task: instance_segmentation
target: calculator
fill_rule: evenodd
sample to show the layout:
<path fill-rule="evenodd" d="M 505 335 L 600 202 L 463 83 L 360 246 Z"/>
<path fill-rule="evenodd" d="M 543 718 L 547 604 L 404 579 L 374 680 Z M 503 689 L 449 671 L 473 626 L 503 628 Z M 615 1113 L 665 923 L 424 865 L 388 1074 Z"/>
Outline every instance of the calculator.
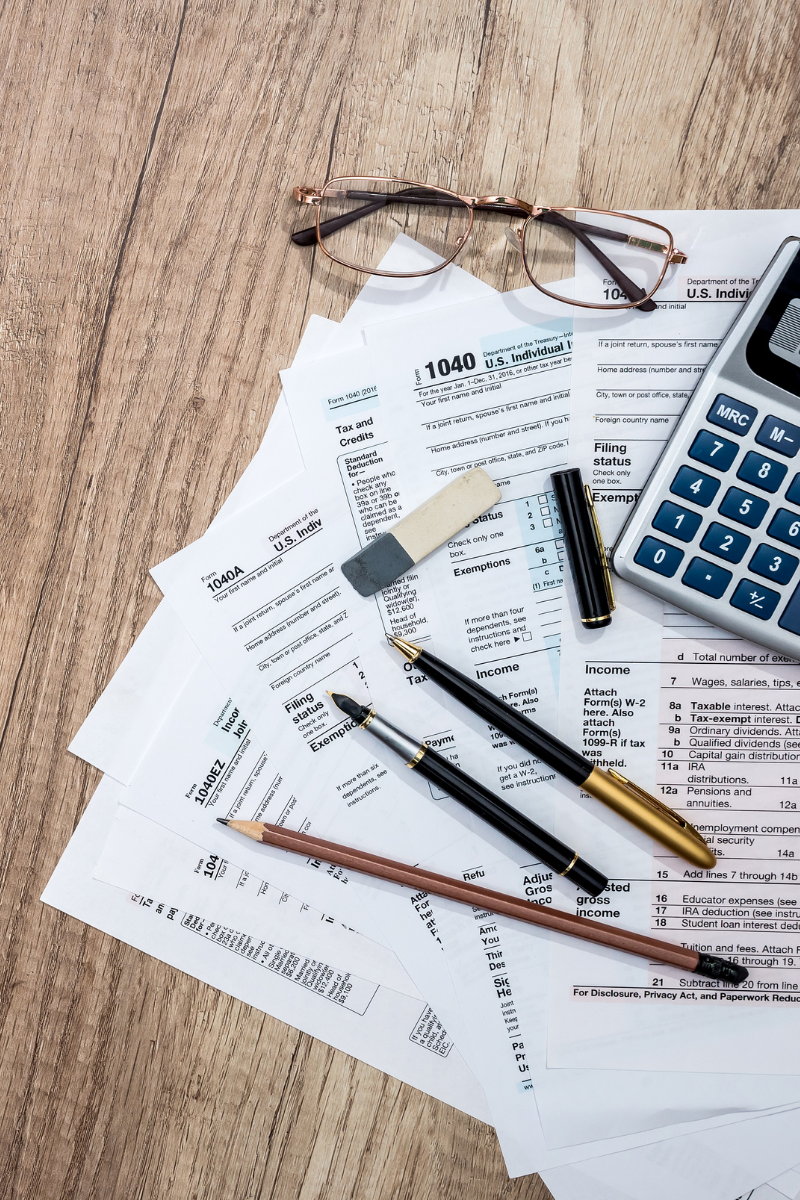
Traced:
<path fill-rule="evenodd" d="M 800 659 L 800 237 L 789 237 L 782 245 L 709 363 L 621 533 L 612 553 L 613 568 L 621 577 L 709 622 L 792 658 Z"/>

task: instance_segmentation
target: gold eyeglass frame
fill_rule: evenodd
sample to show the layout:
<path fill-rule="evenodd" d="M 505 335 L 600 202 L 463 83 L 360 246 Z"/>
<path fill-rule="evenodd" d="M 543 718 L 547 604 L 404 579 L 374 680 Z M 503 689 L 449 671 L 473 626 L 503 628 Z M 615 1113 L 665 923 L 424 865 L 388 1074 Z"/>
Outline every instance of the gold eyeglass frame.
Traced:
<path fill-rule="evenodd" d="M 575 306 L 608 311 L 634 308 L 647 304 L 661 285 L 670 265 L 686 263 L 688 257 L 681 251 L 675 249 L 672 234 L 667 228 L 651 220 L 620 212 L 578 206 L 564 207 L 537 206 L 515 197 L 496 195 L 478 196 L 462 195 L 446 188 L 393 176 L 364 175 L 329 178 L 321 189 L 301 186 L 293 188 L 293 196 L 298 203 L 316 207 L 315 222 L 316 242 L 323 254 L 332 261 L 357 272 L 391 278 L 416 278 L 434 274 L 451 264 L 465 247 L 471 235 L 476 211 L 498 211 L 526 217 L 524 225 L 515 231 L 507 230 L 508 239 L 521 254 L 525 271 L 532 285 L 552 299 Z M 336 185 L 357 180 L 372 183 L 390 183 L 425 189 L 450 198 L 460 206 L 467 206 L 469 222 L 466 232 L 457 239 L 454 251 L 439 264 L 426 270 L 411 272 L 391 272 L 349 262 L 332 253 L 326 248 L 320 227 L 321 203 L 326 196 L 346 196 L 347 190 L 337 192 Z M 644 238 L 626 237 L 626 243 L 663 255 L 663 265 L 655 285 L 646 293 L 636 285 L 632 285 L 642 295 L 625 303 L 601 304 L 566 298 L 556 294 L 537 281 L 531 272 L 524 251 L 525 234 L 530 223 L 545 214 L 555 214 L 559 219 L 558 223 L 569 229 L 573 223 L 567 214 L 576 212 L 625 219 L 660 231 L 666 236 L 667 245 Z M 630 284 L 625 275 L 586 237 L 581 236 L 572 228 L 573 235 L 603 264 L 603 258 Z M 312 229 L 295 231 L 291 238 L 299 244 L 309 244 L 308 236 Z"/>

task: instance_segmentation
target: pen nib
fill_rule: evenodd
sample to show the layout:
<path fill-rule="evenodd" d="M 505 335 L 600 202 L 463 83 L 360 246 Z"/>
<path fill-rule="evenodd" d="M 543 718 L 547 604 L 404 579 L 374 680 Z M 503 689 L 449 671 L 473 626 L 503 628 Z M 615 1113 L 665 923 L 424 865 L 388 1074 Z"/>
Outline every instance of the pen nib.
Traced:
<path fill-rule="evenodd" d="M 370 713 L 370 709 L 360 705 L 351 698 L 345 695 L 333 692 L 329 692 L 334 704 L 354 721 L 358 724 L 362 723 Z"/>
<path fill-rule="evenodd" d="M 414 662 L 421 654 L 421 648 L 413 643 L 402 638 L 387 635 L 388 640 L 394 647 L 400 651 L 409 662 Z"/>
<path fill-rule="evenodd" d="M 221 818 L 217 817 L 216 820 L 226 826 L 229 824 L 229 819 Z"/>

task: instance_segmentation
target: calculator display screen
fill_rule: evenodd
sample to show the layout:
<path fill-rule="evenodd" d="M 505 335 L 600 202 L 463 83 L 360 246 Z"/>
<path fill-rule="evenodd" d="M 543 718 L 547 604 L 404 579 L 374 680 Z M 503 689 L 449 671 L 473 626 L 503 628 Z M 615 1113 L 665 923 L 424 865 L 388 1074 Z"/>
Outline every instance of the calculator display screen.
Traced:
<path fill-rule="evenodd" d="M 746 354 L 748 365 L 757 375 L 800 398 L 800 251 L 797 252 L 747 345 Z"/>

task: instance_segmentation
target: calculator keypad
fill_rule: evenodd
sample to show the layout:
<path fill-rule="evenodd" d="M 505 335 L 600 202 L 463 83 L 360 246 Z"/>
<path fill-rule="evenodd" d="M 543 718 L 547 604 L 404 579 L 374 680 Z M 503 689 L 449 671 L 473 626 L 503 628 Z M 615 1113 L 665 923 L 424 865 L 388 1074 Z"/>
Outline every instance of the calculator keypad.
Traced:
<path fill-rule="evenodd" d="M 783 588 L 800 574 L 800 554 L 787 552 L 786 546 L 800 552 L 800 472 L 789 477 L 788 462 L 800 452 L 800 426 L 720 392 L 704 418 L 710 428 L 696 428 L 685 443 L 683 464 L 680 460 L 668 491 L 679 500 L 662 498 L 651 521 L 651 528 L 667 538 L 643 536 L 633 560 L 640 566 L 714 600 L 720 600 L 761 623 L 777 615 L 778 626 L 800 637 L 800 583 L 790 597 Z M 750 531 L 761 528 L 761 540 L 755 546 Z M 755 442 L 767 452 L 752 448 Z M 734 486 L 733 475 L 743 486 Z"/>

